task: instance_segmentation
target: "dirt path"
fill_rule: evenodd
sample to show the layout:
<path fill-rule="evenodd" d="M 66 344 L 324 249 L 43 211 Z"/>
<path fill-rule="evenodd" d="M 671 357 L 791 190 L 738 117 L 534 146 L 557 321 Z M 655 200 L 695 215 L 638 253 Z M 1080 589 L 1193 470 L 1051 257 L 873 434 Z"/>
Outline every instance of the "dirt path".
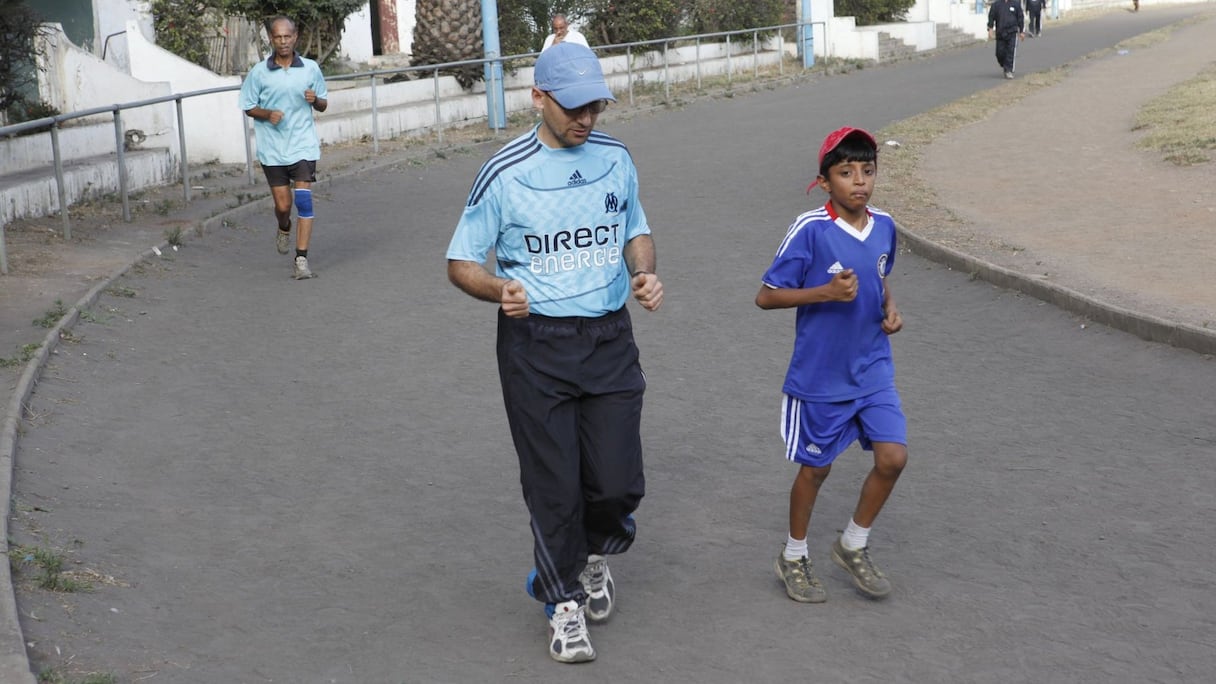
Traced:
<path fill-rule="evenodd" d="M 1135 148 L 1143 133 L 1132 130 L 1138 108 L 1216 61 L 1216 41 L 1211 41 L 1212 19 L 1178 29 L 1167 41 L 1142 49 L 1119 52 L 1080 65 L 1063 82 L 1027 97 L 986 120 L 938 138 L 922 157 L 921 171 L 928 186 L 936 188 L 940 201 L 964 221 L 989 261 L 1127 308 L 1205 328 L 1216 329 L 1216 300 L 1206 256 L 1216 253 L 1216 163 L 1183 167 L 1161 160 L 1159 153 Z"/>

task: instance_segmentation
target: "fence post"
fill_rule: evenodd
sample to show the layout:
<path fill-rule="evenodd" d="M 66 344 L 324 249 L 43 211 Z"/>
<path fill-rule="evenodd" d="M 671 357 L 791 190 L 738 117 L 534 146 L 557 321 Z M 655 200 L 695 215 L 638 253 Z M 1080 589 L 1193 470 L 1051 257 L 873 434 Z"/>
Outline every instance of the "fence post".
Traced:
<path fill-rule="evenodd" d="M 191 199 L 191 191 L 189 179 L 189 168 L 187 156 L 186 141 L 184 126 L 183 100 L 180 96 L 175 99 L 178 129 L 179 133 L 179 147 L 181 174 L 183 189 L 184 203 L 188 204 Z"/>
<path fill-rule="evenodd" d="M 702 89 L 702 79 L 700 55 L 701 40 L 699 35 L 696 40 L 696 65 L 697 87 L 698 92 Z"/>
<path fill-rule="evenodd" d="M 371 116 L 373 147 L 373 153 L 379 155 L 378 115 L 377 96 L 375 74 L 373 73 L 370 78 Z"/>
<path fill-rule="evenodd" d="M 443 129 L 441 115 L 441 110 L 439 88 L 439 71 L 436 67 L 433 72 L 435 115 L 435 123 L 437 131 L 439 144 L 443 144 Z"/>
<path fill-rule="evenodd" d="M 247 116 L 243 110 L 240 113 L 244 144 L 246 162 L 245 160 L 247 181 L 249 185 L 254 185 L 252 150 L 250 135 L 250 124 Z"/>
<path fill-rule="evenodd" d="M 8 275 L 8 267 L 6 246 L 4 237 L 5 225 L 1 216 L 0 219 L 0 275 Z"/>
<path fill-rule="evenodd" d="M 663 46 L 664 76 L 664 83 L 665 103 L 670 103 L 670 87 L 669 68 L 668 45 L 667 41 L 665 39 Z"/>
<path fill-rule="evenodd" d="M 728 85 L 733 83 L 733 61 L 731 37 L 728 33 L 726 39 L 727 64 L 728 66 Z"/>
<path fill-rule="evenodd" d="M 123 210 L 123 218 L 125 222 L 131 222 L 131 215 L 128 188 L 128 182 L 125 161 L 125 137 L 122 122 L 121 107 L 114 105 L 114 125 L 115 129 L 118 178 Z"/>
<path fill-rule="evenodd" d="M 629 100 L 631 106 L 634 106 L 634 88 L 632 62 L 631 47 L 627 47 L 626 58 L 627 56 L 627 77 Z"/>
<path fill-rule="evenodd" d="M 779 59 L 779 75 L 784 76 L 784 47 L 782 30 L 779 30 L 777 34 L 777 39 Z"/>
<path fill-rule="evenodd" d="M 759 75 L 759 70 L 758 66 L 759 62 L 758 57 L 759 52 L 758 47 L 758 32 L 753 30 L 753 79 L 758 81 Z"/>
<path fill-rule="evenodd" d="M 51 128 L 51 139 L 59 205 L 63 227 L 64 240 L 71 240 L 71 225 L 67 206 L 66 191 L 62 158 L 60 148 L 58 120 L 56 118 Z"/>

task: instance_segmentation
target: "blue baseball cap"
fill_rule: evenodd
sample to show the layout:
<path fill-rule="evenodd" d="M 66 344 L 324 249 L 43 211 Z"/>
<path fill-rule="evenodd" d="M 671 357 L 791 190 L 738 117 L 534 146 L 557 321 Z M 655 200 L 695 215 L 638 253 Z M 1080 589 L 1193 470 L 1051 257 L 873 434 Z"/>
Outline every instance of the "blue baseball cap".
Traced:
<path fill-rule="evenodd" d="M 564 108 L 575 109 L 599 99 L 616 101 L 605 81 L 599 60 L 589 48 L 575 43 L 561 42 L 542 52 L 534 67 L 535 87 L 549 93 Z"/>

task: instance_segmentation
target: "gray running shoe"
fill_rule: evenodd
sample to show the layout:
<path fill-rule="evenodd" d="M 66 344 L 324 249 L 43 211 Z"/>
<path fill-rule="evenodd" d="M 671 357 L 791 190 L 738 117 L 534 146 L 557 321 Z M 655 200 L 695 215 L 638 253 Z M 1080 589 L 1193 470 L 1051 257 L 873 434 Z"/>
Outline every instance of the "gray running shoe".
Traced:
<path fill-rule="evenodd" d="M 568 601 L 555 605 L 553 616 L 549 618 L 549 627 L 550 637 L 549 654 L 556 661 L 566 663 L 576 663 L 590 661 L 596 659 L 596 653 L 591 643 L 584 615 L 584 606 L 574 601 Z"/>
<path fill-rule="evenodd" d="M 298 256 L 295 258 L 294 265 L 293 278 L 297 280 L 308 279 L 315 277 L 309 268 L 307 258 L 302 256 Z"/>
<path fill-rule="evenodd" d="M 833 561 L 851 575 L 855 585 L 859 590 L 873 598 L 883 598 L 891 592 L 891 585 L 884 575 L 873 563 L 869 555 L 868 547 L 856 550 L 851 550 L 844 548 L 839 537 L 832 545 L 831 554 Z"/>
<path fill-rule="evenodd" d="M 827 601 L 827 594 L 820 581 L 815 574 L 810 560 L 806 556 L 793 561 L 786 560 L 782 551 L 776 559 L 775 568 L 777 576 L 784 583 L 788 597 L 796 601 L 807 603 L 821 603 Z"/>
<path fill-rule="evenodd" d="M 286 254 L 289 252 L 290 242 L 290 231 L 286 232 L 276 229 L 276 248 L 279 254 Z"/>
<path fill-rule="evenodd" d="M 606 557 L 602 555 L 592 554 L 588 557 L 587 563 L 579 578 L 587 595 L 585 606 L 587 619 L 594 623 L 603 622 L 609 618 L 614 608 L 615 586 L 606 561 Z"/>

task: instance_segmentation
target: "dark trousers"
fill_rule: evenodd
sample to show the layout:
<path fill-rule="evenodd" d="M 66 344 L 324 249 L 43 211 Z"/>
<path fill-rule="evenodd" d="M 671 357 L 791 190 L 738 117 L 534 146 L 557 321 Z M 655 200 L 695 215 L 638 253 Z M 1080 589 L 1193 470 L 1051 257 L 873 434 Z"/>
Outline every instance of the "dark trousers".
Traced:
<path fill-rule="evenodd" d="M 599 318 L 553 318 L 536 315 L 514 320 L 499 312 L 497 350 L 500 378 L 509 425 L 519 461 L 522 490 L 531 517 L 536 575 L 530 593 L 547 604 L 586 598 L 578 579 L 589 553 L 611 554 L 624 552 L 632 544 L 636 530 L 632 514 L 645 494 L 640 427 L 645 384 L 627 308 Z"/>
<path fill-rule="evenodd" d="M 1015 56 L 1018 36 L 1017 31 L 1004 34 L 998 34 L 996 37 L 995 54 L 998 63 L 1005 72 L 1013 72 L 1014 68 Z"/>
<path fill-rule="evenodd" d="M 1028 15 L 1029 26 L 1028 30 L 1030 34 L 1038 36 L 1041 32 L 1041 8 L 1036 10 L 1031 10 L 1027 13 Z"/>

